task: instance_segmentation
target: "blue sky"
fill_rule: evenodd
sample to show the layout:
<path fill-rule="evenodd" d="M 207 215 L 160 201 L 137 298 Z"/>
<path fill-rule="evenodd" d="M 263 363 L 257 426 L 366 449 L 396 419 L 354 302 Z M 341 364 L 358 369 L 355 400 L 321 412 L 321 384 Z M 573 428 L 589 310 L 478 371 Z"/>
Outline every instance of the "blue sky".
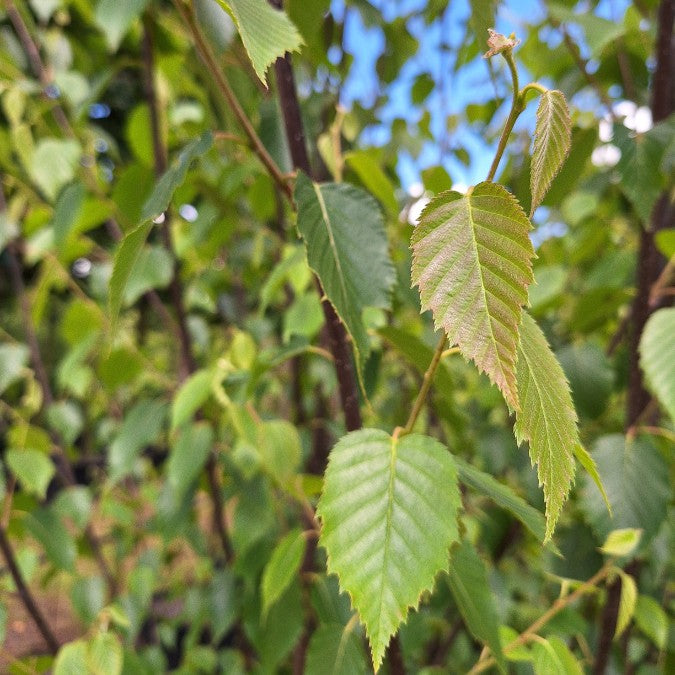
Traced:
<path fill-rule="evenodd" d="M 389 100 L 379 112 L 381 123 L 364 130 L 360 142 L 365 145 L 383 145 L 389 141 L 389 127 L 394 118 L 404 118 L 413 129 L 425 108 L 431 113 L 431 128 L 435 139 L 444 139 L 447 116 L 461 114 L 468 103 L 481 103 L 494 98 L 495 92 L 485 60 L 476 59 L 453 74 L 453 53 L 464 39 L 466 21 L 470 11 L 468 0 L 453 0 L 441 18 L 427 27 L 422 19 L 409 19 L 408 29 L 420 43 L 418 51 L 403 68 L 399 76 L 387 89 Z M 375 69 L 375 63 L 384 46 L 384 36 L 379 26 L 365 27 L 357 10 L 350 9 L 346 18 L 344 48 L 355 57 L 353 65 L 342 92 L 342 104 L 348 109 L 355 100 L 367 107 L 371 106 L 377 97 L 380 84 Z M 461 144 L 470 152 L 471 160 L 468 167 L 447 153 L 441 154 L 438 142 L 426 144 L 420 156 L 415 159 L 402 152 L 397 168 L 402 183 L 405 188 L 418 181 L 421 168 L 442 163 L 456 183 L 473 184 L 485 178 L 493 153 L 493 147 L 465 125 L 461 125 L 450 133 L 450 145 L 454 138 L 461 138 Z M 495 28 L 502 33 L 524 35 L 528 25 L 543 19 L 543 0 L 501 0 Z M 384 23 L 426 6 L 426 0 L 369 0 L 370 4 L 381 11 Z M 415 78 L 422 72 L 430 73 L 437 83 L 444 80 L 444 87 L 437 87 L 421 107 L 412 106 L 409 97 L 410 87 Z M 627 0 L 601 0 L 596 9 L 596 13 L 607 18 L 622 16 Z M 520 118 L 517 128 L 532 127 L 534 120 L 534 106 Z M 509 81 L 498 74 L 496 83 L 502 95 L 510 96 Z M 344 17 L 344 0 L 333 0 L 332 9 L 338 18 Z M 442 54 L 441 45 L 442 36 L 450 50 Z M 581 1 L 578 6 L 579 10 L 587 9 L 589 3 Z M 526 81 L 526 75 L 521 69 L 521 79 Z M 505 117 L 508 106 L 499 113 Z"/>

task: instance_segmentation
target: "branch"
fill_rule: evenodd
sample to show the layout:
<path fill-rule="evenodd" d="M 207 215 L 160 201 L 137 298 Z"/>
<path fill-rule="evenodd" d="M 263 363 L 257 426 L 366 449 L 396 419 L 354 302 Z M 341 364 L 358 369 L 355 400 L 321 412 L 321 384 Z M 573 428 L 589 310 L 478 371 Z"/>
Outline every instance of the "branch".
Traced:
<path fill-rule="evenodd" d="M 580 585 L 574 592 L 555 601 L 551 607 L 503 649 L 505 654 L 516 648 L 534 640 L 539 632 L 552 618 L 587 592 L 593 589 L 610 574 L 614 567 L 614 560 L 608 560 L 599 571 L 588 580 Z M 487 669 L 496 664 L 494 657 L 486 657 L 490 650 L 486 650 L 482 658 L 469 670 L 468 675 L 475 675 Z"/>
<path fill-rule="evenodd" d="M 219 66 L 211 49 L 202 34 L 193 13 L 183 5 L 182 0 L 174 0 L 175 5 L 183 21 L 190 31 L 195 43 L 196 48 L 208 70 L 251 143 L 253 150 L 288 199 L 292 201 L 292 190 L 285 177 L 263 144 Z"/>
<path fill-rule="evenodd" d="M 24 580 L 17 564 L 15 556 L 8 538 L 6 532 L 4 525 L 0 525 L 0 548 L 12 578 L 23 603 L 26 609 L 32 618 L 48 647 L 51 654 L 56 655 L 60 648 L 60 644 Z"/>

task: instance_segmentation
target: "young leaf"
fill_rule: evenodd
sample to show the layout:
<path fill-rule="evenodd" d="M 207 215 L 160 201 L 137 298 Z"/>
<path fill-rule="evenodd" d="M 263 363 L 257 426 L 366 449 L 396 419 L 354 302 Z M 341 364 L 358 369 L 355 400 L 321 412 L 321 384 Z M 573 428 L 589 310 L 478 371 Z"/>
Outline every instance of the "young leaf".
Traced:
<path fill-rule="evenodd" d="M 214 372 L 210 369 L 200 369 L 189 377 L 180 387 L 173 400 L 171 408 L 171 422 L 170 429 L 173 431 L 189 420 L 200 407 L 204 404 L 211 394 L 211 388 L 214 377 Z"/>
<path fill-rule="evenodd" d="M 648 385 L 668 413 L 671 418 L 675 423 L 675 308 L 663 308 L 652 314 L 644 328 L 639 344 L 640 363 Z"/>
<path fill-rule="evenodd" d="M 182 496 L 201 472 L 208 458 L 209 453 L 213 446 L 214 437 L 212 428 L 205 423 L 201 422 L 181 429 L 176 441 L 172 444 L 167 465 L 167 470 L 166 474 L 168 483 L 173 486 L 177 495 Z"/>
<path fill-rule="evenodd" d="M 41 499 L 45 498 L 48 486 L 55 472 L 54 464 L 46 454 L 34 449 L 16 449 L 10 448 L 6 453 L 6 460 L 9 468 L 19 481 L 23 490 L 27 493 L 35 494 Z"/>
<path fill-rule="evenodd" d="M 508 486 L 499 482 L 489 474 L 475 468 L 460 458 L 455 458 L 459 473 L 459 477 L 461 482 L 488 497 L 502 508 L 508 511 L 521 522 L 541 541 L 545 540 L 546 532 L 546 524 L 543 515 L 518 495 Z"/>
<path fill-rule="evenodd" d="M 493 600 L 493 593 L 488 583 L 486 570 L 482 560 L 468 540 L 463 539 L 458 547 L 453 548 L 449 574 L 449 584 L 460 612 L 470 632 L 489 647 L 496 659 L 501 672 L 506 672 L 506 666 L 499 634 L 499 625 Z"/>
<path fill-rule="evenodd" d="M 532 651 L 534 658 L 533 664 L 535 675 L 583 675 L 583 669 L 573 654 L 562 639 L 553 636 L 548 639 L 540 639 L 535 642 L 532 647 Z"/>
<path fill-rule="evenodd" d="M 626 556 L 631 555 L 638 545 L 640 541 L 642 533 L 641 529 L 630 528 L 616 529 L 609 533 L 603 545 L 600 549 L 605 555 L 620 556 Z"/>
<path fill-rule="evenodd" d="M 327 570 L 338 575 L 342 589 L 347 591 L 366 629 L 371 647 L 374 669 L 378 670 L 391 636 L 406 617 L 409 608 L 418 606 L 421 593 L 432 588 L 436 573 L 448 568 L 448 548 L 458 538 L 457 513 L 460 502 L 455 464 L 447 449 L 435 439 L 420 435 L 408 435 L 398 439 L 378 429 L 365 429 L 345 435 L 331 451 L 323 492 L 316 511 L 322 523 L 320 543 L 328 552 Z"/>
<path fill-rule="evenodd" d="M 633 577 L 619 569 L 618 572 L 621 579 L 621 592 L 614 639 L 620 637 L 632 619 L 635 610 L 637 599 L 637 586 Z"/>
<path fill-rule="evenodd" d="M 534 320 L 527 313 L 523 313 L 518 351 L 518 388 L 521 399 L 521 410 L 517 412 L 514 430 L 518 443 L 528 442 L 532 464 L 538 464 L 538 479 L 544 490 L 547 524 L 545 541 L 550 538 L 572 484 L 575 470 L 574 451 L 579 442 L 576 414 L 567 381 L 560 365 L 551 350 L 543 333 Z"/>
<path fill-rule="evenodd" d="M 413 259 L 411 280 L 419 287 L 423 310 L 431 309 L 436 327 L 446 330 L 450 344 L 457 344 L 465 357 L 473 359 L 480 370 L 485 372 L 500 389 L 510 406 L 515 410 L 519 409 L 516 379 L 516 356 L 522 307 L 527 301 L 527 287 L 533 280 L 531 259 L 535 256 L 528 234 L 531 224 L 515 198 L 501 185 L 482 182 L 465 195 L 453 191 L 440 194 L 426 207 L 412 236 Z"/>
<path fill-rule="evenodd" d="M 649 637 L 652 642 L 661 650 L 665 647 L 668 636 L 669 624 L 669 620 L 668 616 L 660 604 L 651 597 L 644 595 L 639 595 L 636 605 L 634 614 L 635 622 L 642 632 Z"/>
<path fill-rule="evenodd" d="M 371 347 L 361 315 L 364 308 L 369 306 L 389 309 L 391 300 L 391 293 L 395 280 L 395 272 L 389 256 L 387 238 L 381 212 L 375 200 L 365 192 L 347 184 L 316 184 L 301 172 L 296 181 L 295 200 L 298 206 L 297 228 L 306 245 L 309 265 L 319 277 L 325 293 L 345 325 L 353 340 L 359 366 L 362 367 Z"/>
<path fill-rule="evenodd" d="M 608 511 L 611 517 L 612 511 L 611 504 L 599 474 L 596 463 L 592 457 L 581 443 L 580 443 L 575 446 L 574 452 L 577 459 L 585 470 L 593 480 L 598 488 L 602 496 Z"/>
<path fill-rule="evenodd" d="M 531 166 L 531 177 L 530 182 L 532 198 L 530 217 L 542 201 L 552 182 L 562 166 L 571 147 L 571 123 L 569 111 L 564 95 L 558 90 L 548 90 L 541 95 L 537 113 L 534 144 Z"/>
<path fill-rule="evenodd" d="M 271 7 L 267 0 L 217 0 L 223 9 L 230 12 L 234 19 L 247 52 L 257 75 L 263 84 L 266 84 L 266 72 L 269 66 L 279 57 L 283 57 L 286 52 L 298 51 L 303 43 L 302 39 L 294 24 L 283 11 Z"/>
<path fill-rule="evenodd" d="M 262 616 L 266 617 L 270 608 L 283 594 L 299 571 L 306 546 L 306 541 L 302 531 L 298 529 L 294 529 L 285 536 L 277 545 L 264 569 L 261 583 L 262 603 Z"/>

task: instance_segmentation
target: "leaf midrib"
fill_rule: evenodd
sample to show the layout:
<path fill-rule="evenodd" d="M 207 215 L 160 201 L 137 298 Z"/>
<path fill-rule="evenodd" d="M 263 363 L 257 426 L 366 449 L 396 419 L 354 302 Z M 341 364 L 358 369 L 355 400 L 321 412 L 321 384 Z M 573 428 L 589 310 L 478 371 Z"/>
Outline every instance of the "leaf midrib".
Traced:
<path fill-rule="evenodd" d="M 341 262 L 339 257 L 330 219 L 322 193 L 319 185 L 313 182 L 312 183 L 322 214 L 322 217 L 325 224 L 333 256 L 338 273 L 338 277 L 345 301 L 347 302 L 348 294 L 342 269 Z"/>

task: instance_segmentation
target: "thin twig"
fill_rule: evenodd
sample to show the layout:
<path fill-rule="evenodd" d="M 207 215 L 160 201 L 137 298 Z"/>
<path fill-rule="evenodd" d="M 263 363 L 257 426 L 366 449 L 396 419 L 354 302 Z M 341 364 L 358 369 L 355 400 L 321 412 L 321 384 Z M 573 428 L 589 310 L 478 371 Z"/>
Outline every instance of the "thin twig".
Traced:
<path fill-rule="evenodd" d="M 0 548 L 10 573 L 21 599 L 23 604 L 35 623 L 40 633 L 46 642 L 51 654 L 56 655 L 60 647 L 59 642 L 38 605 L 29 588 L 26 584 L 19 568 L 4 526 L 0 526 Z"/>
<path fill-rule="evenodd" d="M 610 574 L 614 567 L 614 560 L 608 560 L 599 571 L 588 580 L 580 585 L 575 591 L 568 595 L 555 601 L 552 606 L 511 642 L 502 649 L 505 654 L 516 648 L 536 639 L 538 633 L 554 616 L 574 602 L 585 593 L 593 589 Z M 495 665 L 496 661 L 494 657 L 487 657 L 480 660 L 468 671 L 468 675 L 475 675 Z"/>
<path fill-rule="evenodd" d="M 194 40 L 196 48 L 220 91 L 223 95 L 246 135 L 250 139 L 253 150 L 288 199 L 292 201 L 292 190 L 285 177 L 263 144 L 223 73 L 210 47 L 204 38 L 191 10 L 185 7 L 182 0 L 174 0 L 175 5 L 185 24 L 188 28 Z"/>

